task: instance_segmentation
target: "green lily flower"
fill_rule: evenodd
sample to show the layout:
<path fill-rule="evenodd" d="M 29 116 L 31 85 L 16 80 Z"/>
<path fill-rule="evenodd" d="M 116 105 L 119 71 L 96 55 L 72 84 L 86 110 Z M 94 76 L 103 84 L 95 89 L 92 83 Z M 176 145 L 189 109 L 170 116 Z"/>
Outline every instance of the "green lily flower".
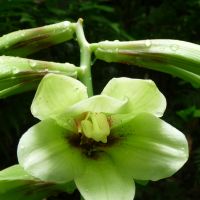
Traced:
<path fill-rule="evenodd" d="M 76 185 L 83 197 L 87 200 L 132 200 L 135 192 L 134 179 L 143 180 L 152 180 L 154 181 L 168 177 L 172 175 L 184 165 L 188 158 L 188 145 L 185 136 L 179 131 L 159 118 L 163 115 L 166 107 L 166 101 L 164 96 L 158 89 L 153 81 L 149 80 L 145 80 L 124 78 L 114 78 L 106 85 L 101 94 L 88 98 L 86 87 L 79 81 L 63 75 L 48 74 L 42 79 L 35 96 L 31 108 L 32 114 L 42 121 L 32 127 L 24 134 L 20 140 L 18 148 L 18 159 L 21 166 L 31 175 L 44 181 L 49 181 L 61 183 L 74 180 Z"/>

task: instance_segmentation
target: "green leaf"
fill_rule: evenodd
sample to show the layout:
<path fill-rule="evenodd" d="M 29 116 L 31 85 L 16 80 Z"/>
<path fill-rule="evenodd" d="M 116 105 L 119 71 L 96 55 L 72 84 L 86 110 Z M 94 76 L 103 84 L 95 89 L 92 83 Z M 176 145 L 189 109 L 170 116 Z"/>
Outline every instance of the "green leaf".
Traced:
<path fill-rule="evenodd" d="M 111 133 L 121 138 L 120 142 L 108 150 L 109 155 L 111 156 L 117 166 L 125 173 L 130 175 L 134 178 L 140 180 L 157 180 L 168 177 L 172 175 L 180 169 L 188 159 L 188 144 L 186 139 L 184 135 L 179 131 L 167 123 L 156 117 L 152 115 L 147 113 L 143 113 L 128 121 L 123 121 L 115 128 L 111 129 Z"/>
<path fill-rule="evenodd" d="M 70 77 L 65 76 L 63 75 L 49 74 L 44 77 L 39 85 L 32 104 L 31 107 L 31 111 L 34 116 L 41 120 L 48 118 L 54 115 L 56 115 L 65 111 L 72 105 L 88 97 L 86 88 L 81 82 Z"/>
<path fill-rule="evenodd" d="M 72 39 L 75 30 L 74 28 L 74 24 L 67 21 L 66 21 L 58 23 L 49 25 L 48 25 L 41 27 L 23 30 L 16 31 L 5 35 L 1 37 L 0 38 L 0 54 L 6 55 L 19 56 L 24 57 L 40 50 L 51 46 L 57 44 L 61 43 L 68 40 Z"/>
<path fill-rule="evenodd" d="M 104 89 L 103 88 L 102 94 L 110 96 L 115 98 L 121 100 L 121 101 L 126 100 L 128 101 L 126 105 L 125 107 L 124 105 L 124 112 L 127 113 L 133 113 L 131 114 L 136 115 L 139 113 L 144 112 L 148 112 L 153 114 L 156 116 L 161 117 L 163 114 L 165 110 L 166 106 L 166 100 L 162 93 L 160 92 L 153 81 L 149 80 L 132 79 L 123 77 L 124 78 L 114 78 L 108 82 L 108 83 Z"/>
<path fill-rule="evenodd" d="M 3 98 L 16 94 L 31 90 L 36 89 L 41 79 L 48 73 L 62 74 L 66 76 L 70 76 L 76 78 L 77 74 L 78 68 L 73 65 L 69 63 L 59 63 L 43 61 L 28 59 L 16 57 L 6 56 L 0 56 L 0 98 Z"/>
<path fill-rule="evenodd" d="M 36 179 L 23 170 L 23 168 L 19 165 L 14 165 L 1 171 L 0 172 L 0 178 L 1 182 L 3 180 L 27 180 L 25 179 L 30 180 L 34 180 Z"/>
<path fill-rule="evenodd" d="M 47 73 L 53 73 L 62 74 L 67 76 L 76 77 L 77 75 L 77 71 L 79 68 L 72 64 L 68 63 L 61 63 L 44 61 L 29 59 L 16 57 L 8 56 L 0 56 L 0 80 L 7 78 L 14 77 L 24 77 L 32 75 L 44 76 Z"/>
<path fill-rule="evenodd" d="M 178 111 L 175 113 L 185 121 L 187 121 L 191 119 L 194 115 L 196 111 L 197 110 L 195 106 L 191 106 L 189 107 Z"/>
<path fill-rule="evenodd" d="M 68 191 L 72 190 L 72 183 L 68 184 L 61 184 L 59 185 L 52 182 L 44 182 L 31 176 L 25 171 L 23 169 L 20 165 L 15 165 L 13 166 L 8 168 L 4 170 L 0 171 L 0 199 L 5 200 L 14 200 L 12 199 L 19 200 L 40 200 L 51 195 L 56 193 L 60 191 Z"/>
<path fill-rule="evenodd" d="M 124 173 L 120 173 L 116 169 L 112 162 L 106 158 L 102 159 L 101 158 L 97 160 L 88 160 L 86 169 L 85 169 L 83 174 L 75 179 L 75 182 L 81 194 L 84 198 L 86 200 L 131 200 L 134 198 L 135 190 L 135 186 L 133 181 L 132 178 L 124 176 Z"/>
<path fill-rule="evenodd" d="M 37 76 L 33 76 L 31 77 L 19 78 L 12 77 L 8 79 L 1 81 L 0 79 L 0 84 L 4 81 L 5 84 L 0 86 L 1 88 L 4 87 L 4 89 L 0 90 L 0 99 L 6 98 L 6 97 L 21 93 L 32 90 L 36 89 L 39 82 L 41 78 Z"/>
<path fill-rule="evenodd" d="M 135 183 L 140 185 L 145 186 L 149 183 L 149 180 L 140 180 L 134 179 Z"/>
<path fill-rule="evenodd" d="M 195 109 L 194 116 L 195 117 L 199 118 L 200 116 L 200 109 L 197 109 L 196 111 Z"/>
<path fill-rule="evenodd" d="M 97 44 L 92 44 L 96 58 L 103 60 L 107 62 L 118 62 L 128 64 L 132 64 L 138 66 L 143 67 L 170 74 L 181 78 L 185 80 L 190 82 L 194 87 L 200 87 L 200 67 L 199 69 L 200 61 L 199 55 L 200 53 L 200 45 L 195 44 L 183 41 L 176 40 L 162 39 L 153 39 L 151 40 L 145 40 L 124 42 L 110 41 L 103 41 Z"/>
<path fill-rule="evenodd" d="M 18 147 L 18 159 L 21 166 L 29 173 L 35 177 L 45 181 L 62 182 L 68 182 L 72 180 L 81 173 L 84 169 L 84 164 L 82 161 L 83 158 L 80 151 L 69 143 L 68 139 L 71 134 L 69 131 L 57 125 L 54 120 L 44 120 L 34 126 L 27 131 L 21 138 Z"/>

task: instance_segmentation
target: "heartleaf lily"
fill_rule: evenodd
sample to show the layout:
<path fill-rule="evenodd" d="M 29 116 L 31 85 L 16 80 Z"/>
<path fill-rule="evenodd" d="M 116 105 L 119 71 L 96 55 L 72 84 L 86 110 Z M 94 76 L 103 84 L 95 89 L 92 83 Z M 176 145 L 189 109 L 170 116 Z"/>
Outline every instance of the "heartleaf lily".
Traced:
<path fill-rule="evenodd" d="M 132 200 L 135 192 L 134 179 L 143 180 L 158 180 L 171 176 L 181 168 L 188 159 L 188 145 L 185 136 L 179 131 L 164 121 L 159 118 L 163 115 L 166 107 L 166 101 L 164 96 L 158 89 L 153 81 L 127 78 L 113 78 L 105 87 L 100 95 L 88 97 L 86 87 L 79 81 L 63 75 L 48 74 L 42 79 L 35 96 L 31 108 L 32 114 L 42 121 L 29 129 L 21 138 L 18 147 L 18 159 L 21 166 L 31 175 L 44 181 L 51 181 L 61 183 L 68 182 L 74 180 L 79 191 L 86 200 Z"/>

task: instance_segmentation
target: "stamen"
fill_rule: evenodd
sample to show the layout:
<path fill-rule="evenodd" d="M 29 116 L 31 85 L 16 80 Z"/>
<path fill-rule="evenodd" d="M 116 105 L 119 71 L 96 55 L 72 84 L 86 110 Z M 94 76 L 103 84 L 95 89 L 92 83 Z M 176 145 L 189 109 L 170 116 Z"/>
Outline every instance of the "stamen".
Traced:
<path fill-rule="evenodd" d="M 81 129 L 83 134 L 88 138 L 90 138 L 96 141 L 96 142 L 100 142 L 107 143 L 107 137 L 110 133 L 110 130 L 109 123 L 105 114 L 101 113 L 88 113 L 88 114 L 85 119 L 81 121 Z"/>

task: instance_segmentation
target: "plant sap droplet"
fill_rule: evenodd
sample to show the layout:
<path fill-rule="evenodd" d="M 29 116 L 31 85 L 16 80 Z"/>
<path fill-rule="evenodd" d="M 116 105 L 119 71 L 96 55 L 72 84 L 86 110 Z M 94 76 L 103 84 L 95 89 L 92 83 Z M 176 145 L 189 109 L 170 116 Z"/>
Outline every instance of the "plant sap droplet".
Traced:
<path fill-rule="evenodd" d="M 25 33 L 22 33 L 20 34 L 22 38 L 23 37 L 25 36 Z"/>
<path fill-rule="evenodd" d="M 34 67 L 38 64 L 36 62 L 32 61 L 30 61 L 31 68 L 32 67 Z"/>
<path fill-rule="evenodd" d="M 179 47 L 178 45 L 174 44 L 170 46 L 171 50 L 173 51 L 177 51 Z"/>
<path fill-rule="evenodd" d="M 148 47 L 150 47 L 152 43 L 151 40 L 146 40 L 145 42 L 145 46 Z"/>
<path fill-rule="evenodd" d="M 80 88 L 75 88 L 75 91 L 78 91 L 79 89 Z"/>
<path fill-rule="evenodd" d="M 66 22 L 63 22 L 64 27 L 68 27 L 70 23 L 68 21 L 64 21 Z"/>
<path fill-rule="evenodd" d="M 163 115 L 163 112 L 156 112 L 156 114 L 159 118 L 160 117 Z"/>
<path fill-rule="evenodd" d="M 13 74 L 16 74 L 20 72 L 20 70 L 18 68 L 14 67 L 13 70 Z"/>

